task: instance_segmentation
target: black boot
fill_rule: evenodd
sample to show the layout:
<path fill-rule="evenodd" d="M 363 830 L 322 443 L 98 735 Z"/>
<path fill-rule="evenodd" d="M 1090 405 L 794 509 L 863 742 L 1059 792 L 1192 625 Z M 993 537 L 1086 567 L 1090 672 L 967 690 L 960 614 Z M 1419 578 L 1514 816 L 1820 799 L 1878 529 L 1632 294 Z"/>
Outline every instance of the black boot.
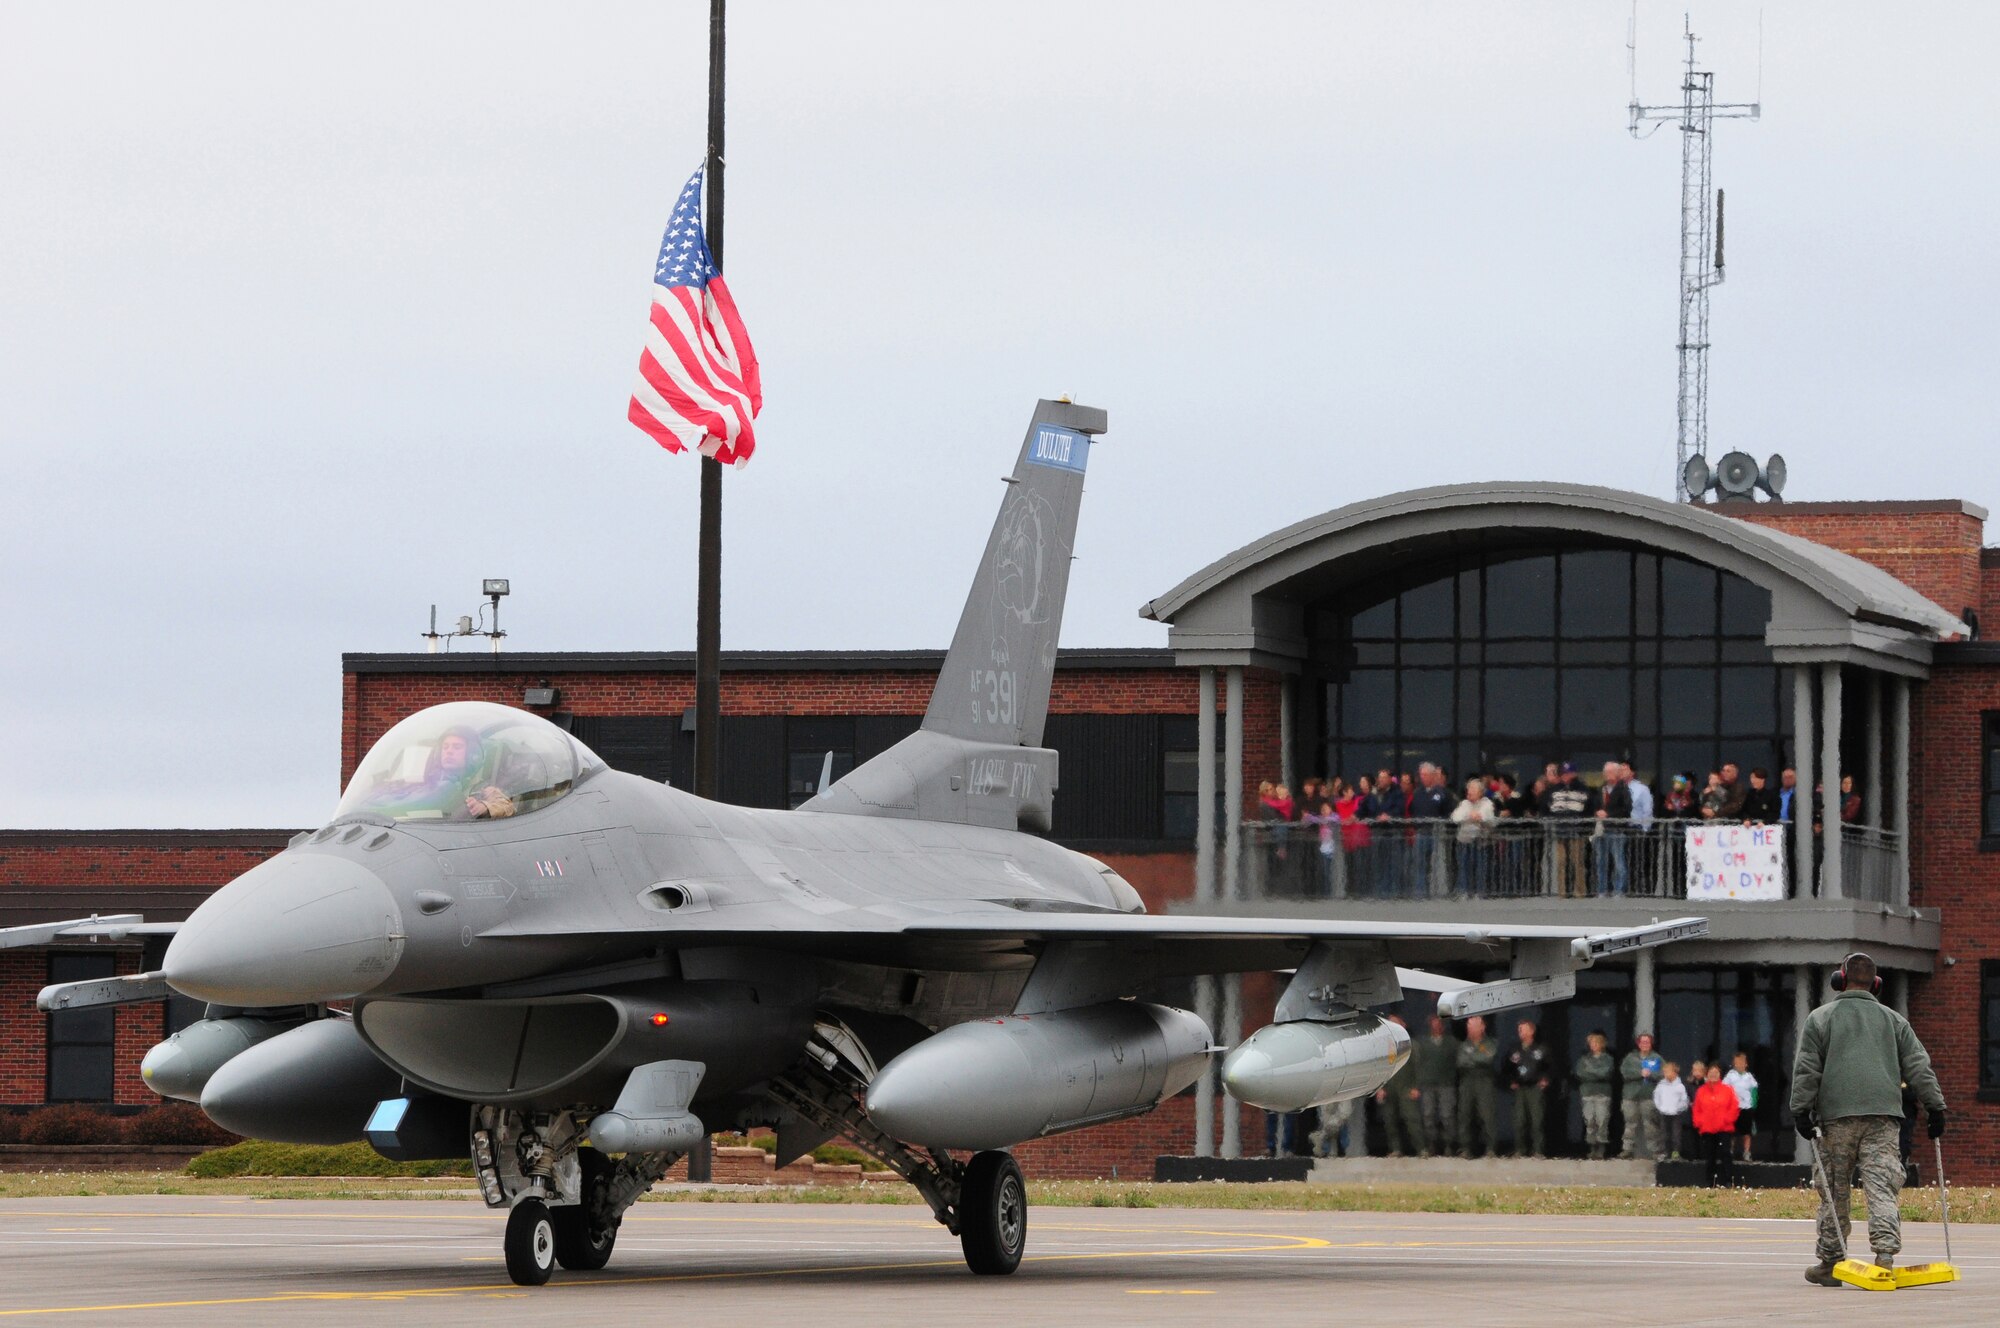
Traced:
<path fill-rule="evenodd" d="M 1833 1275 L 1834 1261 L 1821 1261 L 1808 1268 L 1805 1272 L 1805 1280 L 1815 1285 L 1830 1287 L 1839 1287 L 1842 1283 Z"/>

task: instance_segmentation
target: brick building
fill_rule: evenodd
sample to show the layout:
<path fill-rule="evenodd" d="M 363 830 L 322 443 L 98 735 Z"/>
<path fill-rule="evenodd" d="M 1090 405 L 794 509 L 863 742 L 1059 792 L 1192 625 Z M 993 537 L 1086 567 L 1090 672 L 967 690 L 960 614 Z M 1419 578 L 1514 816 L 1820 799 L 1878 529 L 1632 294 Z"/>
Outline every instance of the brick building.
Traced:
<path fill-rule="evenodd" d="M 1285 528 L 1203 569 L 1147 607 L 1169 630 L 1166 649 L 1063 652 L 1046 741 L 1062 754 L 1053 836 L 1110 862 L 1155 909 L 1397 917 L 1561 917 L 1618 925 L 1682 910 L 1674 872 L 1634 870 L 1630 894 L 1557 898 L 1538 876 L 1435 875 L 1423 898 L 1382 888 L 1380 860 L 1338 852 L 1336 869 L 1257 825 L 1256 784 L 1438 762 L 1450 770 L 1535 773 L 1546 761 L 1628 759 L 1651 786 L 1726 762 L 1855 776 L 1861 816 L 1792 836 L 1782 899 L 1711 906 L 1712 937 L 1583 973 L 1576 1001 L 1538 1012 L 1559 1051 L 1601 1024 L 1619 1040 L 1656 1027 L 1670 1056 L 1753 1049 L 1766 1086 L 1782 1086 L 1793 1029 L 1847 949 L 1871 949 L 1935 1055 L 1977 1178 L 2000 1179 L 2000 983 L 2000 650 L 1975 638 L 2000 607 L 2000 558 L 1982 547 L 1984 512 L 1966 503 L 1802 503 L 1689 508 L 1577 485 L 1480 485 L 1394 495 Z M 343 661 L 342 780 L 392 722 L 436 701 L 476 698 L 523 706 L 531 690 L 553 698 L 539 707 L 615 766 L 686 784 L 692 767 L 692 660 L 680 654 L 348 655 Z M 829 751 L 837 775 L 917 727 L 942 652 L 732 652 L 723 666 L 722 796 L 750 806 L 794 806 L 813 792 Z M 209 890 L 283 846 L 289 831 L 0 832 L 0 910 L 8 924 L 118 910 L 178 919 Z M 185 1013 L 154 1004 L 45 1018 L 32 1010 L 42 982 L 156 966 L 141 942 L 0 951 L 0 1035 L 9 1049 L 0 1101 L 149 1100 L 134 1071 L 142 1050 Z M 1149 1117 L 1027 1146 L 1023 1162 L 1043 1175 L 1142 1174 L 1160 1151 L 1262 1151 L 1261 1115 L 1219 1112 L 1212 1091 L 1184 1095 Z M 1219 1024 L 1254 1028 L 1267 1016 L 1277 985 L 1263 974 L 1185 992 Z M 1766 1151 L 1786 1151 L 1782 1092 L 1766 1092 Z M 1541 863 L 1530 845 L 1503 862 Z"/>

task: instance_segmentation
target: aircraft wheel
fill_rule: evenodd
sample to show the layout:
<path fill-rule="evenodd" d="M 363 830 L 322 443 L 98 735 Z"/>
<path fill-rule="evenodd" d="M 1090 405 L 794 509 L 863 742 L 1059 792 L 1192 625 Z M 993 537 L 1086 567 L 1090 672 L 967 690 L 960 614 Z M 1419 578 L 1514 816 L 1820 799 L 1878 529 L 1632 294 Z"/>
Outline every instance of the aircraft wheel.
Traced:
<path fill-rule="evenodd" d="M 554 1269 L 556 1253 L 556 1236 L 550 1210 L 541 1199 L 524 1198 L 512 1208 L 506 1226 L 504 1240 L 505 1261 L 510 1278 L 517 1285 L 538 1286 L 548 1282 Z"/>
<path fill-rule="evenodd" d="M 604 1154 L 592 1148 L 577 1150 L 582 1173 L 582 1202 L 576 1205 L 565 1205 L 552 1210 L 555 1258 L 563 1268 L 573 1271 L 596 1271 L 606 1266 L 615 1245 L 619 1224 L 615 1217 L 607 1227 L 595 1227 L 589 1218 L 600 1190 L 609 1183 L 611 1164 Z"/>
<path fill-rule="evenodd" d="M 1021 1262 L 1026 1240 L 1028 1203 L 1021 1168 L 1010 1153 L 995 1150 L 976 1153 L 966 1168 L 960 1199 L 960 1235 L 964 1256 L 971 1271 L 981 1275 L 1003 1275 L 1013 1273 Z"/>

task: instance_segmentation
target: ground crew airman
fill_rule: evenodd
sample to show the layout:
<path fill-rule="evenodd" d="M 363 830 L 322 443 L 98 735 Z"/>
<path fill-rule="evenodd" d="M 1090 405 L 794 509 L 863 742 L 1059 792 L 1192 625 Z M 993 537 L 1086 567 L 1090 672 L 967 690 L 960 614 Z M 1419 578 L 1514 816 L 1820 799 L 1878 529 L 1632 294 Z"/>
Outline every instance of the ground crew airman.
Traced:
<path fill-rule="evenodd" d="M 1416 1066 L 1416 1082 L 1421 1095 L 1419 1105 L 1429 1151 L 1441 1156 L 1456 1153 L 1458 1133 L 1458 1041 L 1449 1035 L 1443 1018 L 1434 1015 L 1430 1018 L 1428 1032 L 1412 1042 L 1412 1059 Z"/>
<path fill-rule="evenodd" d="M 1663 1079 L 1664 1064 L 1649 1033 L 1638 1033 L 1634 1050 L 1626 1054 L 1620 1067 L 1624 1135 L 1622 1153 L 1623 1157 L 1651 1160 L 1662 1155 L 1664 1123 L 1654 1100 L 1654 1092 Z"/>
<path fill-rule="evenodd" d="M 1850 1230 L 1851 1181 L 1858 1168 L 1867 1199 L 1869 1238 L 1876 1264 L 1889 1268 L 1900 1251 L 1899 1195 L 1904 1173 L 1898 1145 L 1904 1082 L 1928 1112 L 1928 1136 L 1941 1139 L 1945 1126 L 1945 1102 L 1927 1052 L 1905 1018 L 1878 1001 L 1881 980 L 1872 957 L 1859 952 L 1848 956 L 1831 981 L 1836 997 L 1813 1011 L 1800 1032 L 1789 1103 L 1802 1139 L 1818 1139 L 1819 1155 L 1815 1178 L 1821 1194 L 1816 1243 L 1818 1262 L 1806 1271 L 1806 1280 L 1820 1286 L 1839 1286 L 1833 1274 Z"/>
<path fill-rule="evenodd" d="M 1516 1157 L 1540 1157 L 1545 1155 L 1545 1104 L 1555 1075 L 1555 1064 L 1547 1048 L 1536 1040 L 1537 1028 L 1532 1021 L 1521 1021 L 1516 1029 L 1520 1045 L 1502 1061 L 1500 1074 L 1512 1097 L 1515 1140 L 1514 1152 Z"/>
<path fill-rule="evenodd" d="M 1497 1042 L 1488 1035 L 1484 1018 L 1473 1015 L 1466 1023 L 1466 1037 L 1457 1050 L 1457 1085 L 1459 1120 L 1458 1141 L 1464 1157 L 1473 1158 L 1476 1138 L 1482 1155 L 1493 1156 L 1497 1145 L 1496 1118 L 1496 1068 L 1499 1054 Z"/>
<path fill-rule="evenodd" d="M 1420 1109 L 1421 1094 L 1416 1075 L 1416 1061 L 1413 1055 L 1375 1095 L 1381 1114 L 1389 1156 L 1431 1155 L 1423 1131 Z M 1402 1018 L 1391 1015 L 1390 1020 L 1401 1025 Z"/>
<path fill-rule="evenodd" d="M 1587 1038 L 1587 1052 L 1574 1063 L 1573 1076 L 1576 1082 L 1589 1156 L 1593 1160 L 1603 1160 L 1608 1152 L 1616 1070 L 1616 1063 L 1607 1051 L 1608 1039 L 1603 1031 L 1592 1031 Z"/>

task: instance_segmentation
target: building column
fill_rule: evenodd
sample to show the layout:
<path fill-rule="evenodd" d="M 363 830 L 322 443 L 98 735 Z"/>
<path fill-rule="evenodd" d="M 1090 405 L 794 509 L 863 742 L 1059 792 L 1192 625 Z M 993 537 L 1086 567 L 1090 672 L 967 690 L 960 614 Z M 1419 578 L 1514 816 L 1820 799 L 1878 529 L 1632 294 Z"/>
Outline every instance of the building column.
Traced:
<path fill-rule="evenodd" d="M 1895 904 L 1908 908 L 1911 904 L 1911 804 L 1913 793 L 1910 781 L 1911 740 L 1911 681 L 1905 677 L 1897 676 L 1891 680 L 1890 737 L 1894 775 L 1894 795 L 1889 804 L 1889 824 L 1896 837 L 1897 865 L 1894 898 Z"/>
<path fill-rule="evenodd" d="M 1214 667 L 1199 668 L 1199 696 L 1197 720 L 1197 806 L 1195 895 L 1200 908 L 1211 909 L 1217 897 L 1216 856 L 1216 715 L 1217 687 Z M 1194 1155 L 1209 1158 L 1215 1153 L 1215 1096 L 1217 1068 L 1212 1059 L 1196 1084 Z M 1201 974 L 1194 981 L 1195 1013 L 1214 1031 L 1216 994 L 1213 978 Z"/>
<path fill-rule="evenodd" d="M 1813 666 L 1801 664 L 1792 668 L 1794 719 L 1794 764 L 1796 783 L 1794 794 L 1791 845 L 1794 857 L 1794 898 L 1811 899 L 1815 892 L 1815 857 L 1810 815 L 1815 767 L 1814 753 L 1815 733 L 1813 694 Z"/>
<path fill-rule="evenodd" d="M 1280 679 L 1280 779 L 1286 786 L 1295 800 L 1300 797 L 1299 783 L 1294 745 L 1295 739 L 1297 680 L 1295 675 L 1283 675 Z M 1316 813 L 1317 808 L 1308 809 Z"/>
<path fill-rule="evenodd" d="M 1243 799 L 1244 679 L 1241 666 L 1227 669 L 1224 756 L 1224 831 L 1223 894 L 1231 901 L 1240 898 L 1241 878 Z M 1233 1046 L 1241 1036 L 1241 976 L 1233 974 L 1221 978 L 1221 1018 L 1214 1030 L 1220 1045 Z M 1221 1155 L 1227 1159 L 1241 1156 L 1239 1112 L 1235 1100 L 1225 1092 L 1220 1095 L 1221 1122 Z"/>
<path fill-rule="evenodd" d="M 1224 716 L 1224 840 L 1222 869 L 1223 897 L 1233 901 L 1241 895 L 1242 822 L 1243 818 L 1244 680 L 1242 667 L 1229 667 L 1226 676 L 1226 708 Z"/>
<path fill-rule="evenodd" d="M 1795 1059 L 1797 1045 L 1808 1018 L 1816 1004 L 1817 986 L 1817 974 L 1813 965 L 1801 964 L 1794 967 L 1795 991 L 1794 995 L 1793 1044 Z M 1792 1132 L 1794 1162 L 1802 1162 L 1810 1156 L 1809 1147 Z"/>
<path fill-rule="evenodd" d="M 1866 681 L 1866 751 L 1863 782 L 1863 823 L 1877 828 L 1886 828 L 1884 792 L 1883 787 L 1884 715 L 1882 677 L 1880 673 L 1870 670 L 1864 674 Z"/>
<path fill-rule="evenodd" d="M 1841 874 L 1841 771 L 1840 756 L 1842 685 L 1841 667 L 1837 662 L 1821 665 L 1822 738 L 1820 760 L 1820 779 L 1825 791 L 1820 811 L 1822 823 L 1821 863 L 1822 896 L 1831 899 L 1843 898 Z"/>
<path fill-rule="evenodd" d="M 1634 1031 L 1649 1033 L 1654 1036 L 1656 1049 L 1660 1046 L 1660 1036 L 1657 1024 L 1656 996 L 1657 986 L 1656 952 L 1651 948 L 1642 948 L 1636 952 L 1634 976 L 1635 1014 Z"/>
<path fill-rule="evenodd" d="M 1222 978 L 1222 1014 L 1218 1042 L 1223 1046 L 1233 1048 L 1242 1038 L 1242 974 L 1231 973 Z M 1221 1157 L 1226 1158 L 1240 1158 L 1243 1154 L 1240 1128 L 1241 1112 L 1236 1100 L 1225 1093 L 1222 1097 Z"/>

